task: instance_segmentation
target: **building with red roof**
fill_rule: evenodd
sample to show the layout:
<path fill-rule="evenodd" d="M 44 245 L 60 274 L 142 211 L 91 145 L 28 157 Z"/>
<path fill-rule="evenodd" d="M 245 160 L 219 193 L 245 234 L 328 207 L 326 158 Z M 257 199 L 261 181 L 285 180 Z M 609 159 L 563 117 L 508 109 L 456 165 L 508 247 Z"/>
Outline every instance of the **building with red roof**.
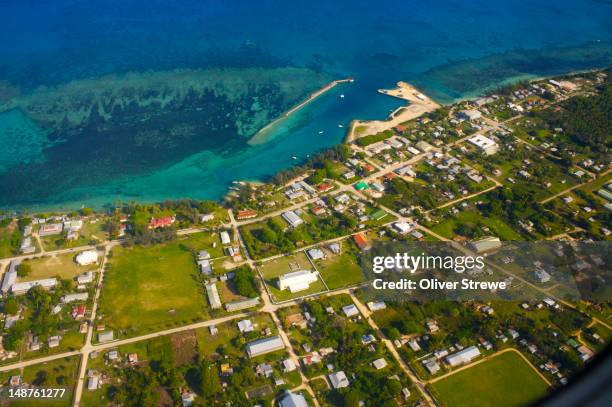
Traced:
<path fill-rule="evenodd" d="M 151 229 L 155 229 L 165 227 L 172 225 L 175 221 L 175 217 L 173 216 L 164 216 L 166 217 L 156 218 L 152 218 L 149 223 L 148 228 Z"/>

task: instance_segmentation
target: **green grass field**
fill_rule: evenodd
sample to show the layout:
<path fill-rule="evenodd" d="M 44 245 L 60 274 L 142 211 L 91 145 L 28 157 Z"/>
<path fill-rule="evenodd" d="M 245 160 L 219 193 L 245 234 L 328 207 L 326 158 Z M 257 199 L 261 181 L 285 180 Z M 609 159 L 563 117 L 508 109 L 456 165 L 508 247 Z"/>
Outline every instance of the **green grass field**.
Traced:
<path fill-rule="evenodd" d="M 432 386 L 442 405 L 450 407 L 487 407 L 491 406 L 502 407 L 523 406 L 535 401 L 546 394 L 547 385 L 520 356 L 513 352 L 508 352 L 498 355 L 492 359 L 433 383 Z"/>
<path fill-rule="evenodd" d="M 453 230 L 458 221 L 473 224 L 481 224 L 488 227 L 494 234 L 504 241 L 521 240 L 522 238 L 520 234 L 515 231 L 507 224 L 502 220 L 496 217 L 487 217 L 476 211 L 462 211 L 456 215 L 443 221 L 432 228 L 433 231 L 447 238 L 453 238 L 455 234 Z"/>
<path fill-rule="evenodd" d="M 334 254 L 326 248 L 322 248 L 328 257 L 323 260 L 319 260 L 315 262 L 316 266 L 319 271 L 321 276 L 324 280 L 330 289 L 334 289 L 357 284 L 364 281 L 365 277 L 357 261 L 359 253 L 357 248 L 350 238 L 341 242 L 341 253 L 338 255 Z"/>
<path fill-rule="evenodd" d="M 11 375 L 21 375 L 23 383 L 33 384 L 37 387 L 54 388 L 64 388 L 65 392 L 62 398 L 54 400 L 49 399 L 45 400 L 41 399 L 33 400 L 13 401 L 8 404 L 12 406 L 33 407 L 40 406 L 49 407 L 70 406 L 72 403 L 72 399 L 78 371 L 79 357 L 70 357 L 30 366 L 25 368 L 21 374 L 17 371 L 6 372 L 0 375 L 3 384 L 7 383 Z"/>
<path fill-rule="evenodd" d="M 101 299 L 100 312 L 103 317 L 102 321 L 107 327 L 119 331 L 117 336 L 131 336 L 197 321 L 208 317 L 205 293 L 200 282 L 194 256 L 187 244 L 188 240 L 181 240 L 145 248 L 141 247 L 128 248 L 120 247 L 113 249 L 105 276 Z"/>

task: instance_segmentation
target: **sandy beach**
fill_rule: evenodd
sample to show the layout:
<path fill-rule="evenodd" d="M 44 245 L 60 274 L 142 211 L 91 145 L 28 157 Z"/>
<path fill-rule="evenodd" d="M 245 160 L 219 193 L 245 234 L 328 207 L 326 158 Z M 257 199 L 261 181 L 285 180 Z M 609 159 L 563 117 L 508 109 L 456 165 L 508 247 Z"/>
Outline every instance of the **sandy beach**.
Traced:
<path fill-rule="evenodd" d="M 388 90 L 380 88 L 377 92 L 390 96 L 405 100 L 408 102 L 405 106 L 402 106 L 393 111 L 386 120 L 376 120 L 366 121 L 354 120 L 351 124 L 345 142 L 349 143 L 360 137 L 377 133 L 391 129 L 400 124 L 409 120 L 414 119 L 424 114 L 435 110 L 441 106 L 411 85 L 405 82 L 398 82 L 396 88 Z M 359 132 L 356 131 L 359 127 Z"/>

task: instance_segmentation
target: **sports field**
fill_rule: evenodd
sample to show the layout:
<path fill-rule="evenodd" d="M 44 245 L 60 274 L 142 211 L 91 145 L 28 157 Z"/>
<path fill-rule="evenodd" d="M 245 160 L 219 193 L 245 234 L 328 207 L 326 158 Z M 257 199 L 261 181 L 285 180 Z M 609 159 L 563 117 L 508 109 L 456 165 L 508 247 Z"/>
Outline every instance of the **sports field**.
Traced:
<path fill-rule="evenodd" d="M 208 317 L 205 294 L 200 282 L 193 253 L 183 241 L 179 241 L 148 247 L 137 247 L 131 248 L 117 247 L 112 250 L 107 270 L 104 277 L 99 314 L 103 316 L 102 322 L 108 328 L 117 330 L 116 337 L 132 336 L 194 322 Z"/>
<path fill-rule="evenodd" d="M 547 385 L 533 369 L 516 352 L 506 352 L 486 361 L 435 382 L 432 385 L 437 398 L 443 406 L 452 407 L 511 407 L 528 405 L 546 394 Z"/>

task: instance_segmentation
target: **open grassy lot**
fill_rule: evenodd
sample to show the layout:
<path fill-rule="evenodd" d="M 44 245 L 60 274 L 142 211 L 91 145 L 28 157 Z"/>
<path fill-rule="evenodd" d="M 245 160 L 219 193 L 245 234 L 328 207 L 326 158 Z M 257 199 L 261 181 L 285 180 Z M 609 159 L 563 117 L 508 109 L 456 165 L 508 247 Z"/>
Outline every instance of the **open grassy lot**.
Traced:
<path fill-rule="evenodd" d="M 342 287 L 354 285 L 364 281 L 365 277 L 362 272 L 361 268 L 358 263 L 359 250 L 350 238 L 339 242 L 341 249 L 340 254 L 334 254 L 326 247 L 320 247 L 326 255 L 326 259 L 314 261 L 321 276 L 331 290 Z"/>
<path fill-rule="evenodd" d="M 470 406 L 468 407 L 489 406 L 506 407 L 527 405 L 546 394 L 547 385 L 520 356 L 513 352 L 507 352 L 436 382 L 432 386 L 439 400 L 444 406 L 455 407 Z"/>
<path fill-rule="evenodd" d="M 205 293 L 200 281 L 193 254 L 187 244 L 190 240 L 180 240 L 165 244 L 148 247 L 136 247 L 132 248 L 116 247 L 111 253 L 108 268 L 105 275 L 100 304 L 101 322 L 111 329 L 119 331 L 117 336 L 131 336 L 193 322 L 208 317 Z"/>
<path fill-rule="evenodd" d="M 31 266 L 32 271 L 25 277 L 18 280 L 21 281 L 29 281 L 54 277 L 58 276 L 63 279 L 72 279 L 85 272 L 91 270 L 95 270 L 98 266 L 94 264 L 83 266 L 79 266 L 74 260 L 78 253 L 69 253 L 53 256 L 46 256 L 29 260 L 25 260 L 23 263 Z"/>
<path fill-rule="evenodd" d="M 0 258 L 10 257 L 18 253 L 19 248 L 21 239 L 21 235 L 17 227 L 16 222 L 12 222 L 7 225 L 0 226 Z"/>
<path fill-rule="evenodd" d="M 69 406 L 72 404 L 72 398 L 78 372 L 79 357 L 70 357 L 30 366 L 25 368 L 21 374 L 18 370 L 4 373 L 0 376 L 3 385 L 7 384 L 11 375 L 21 375 L 23 382 L 39 387 L 52 388 L 62 388 L 66 389 L 63 398 L 54 400 L 50 399 L 45 400 L 41 399 L 33 400 L 15 401 L 11 401 L 10 406 Z"/>
<path fill-rule="evenodd" d="M 313 267 L 304 252 L 297 252 L 297 253 L 285 256 L 269 261 L 263 263 L 259 268 L 259 270 L 263 277 L 265 283 L 274 301 L 279 302 L 320 292 L 325 290 L 325 286 L 321 280 L 311 283 L 309 289 L 293 293 L 288 290 L 278 290 L 278 277 L 289 272 L 301 270 L 313 270 Z"/>
<path fill-rule="evenodd" d="M 469 211 L 463 211 L 441 222 L 431 229 L 435 232 L 445 237 L 452 239 L 455 235 L 454 229 L 460 222 L 484 226 L 488 227 L 494 235 L 505 241 L 518 240 L 522 240 L 522 236 L 514 230 L 506 223 L 501 219 L 497 217 L 487 217 L 475 210 L 471 210 Z"/>

